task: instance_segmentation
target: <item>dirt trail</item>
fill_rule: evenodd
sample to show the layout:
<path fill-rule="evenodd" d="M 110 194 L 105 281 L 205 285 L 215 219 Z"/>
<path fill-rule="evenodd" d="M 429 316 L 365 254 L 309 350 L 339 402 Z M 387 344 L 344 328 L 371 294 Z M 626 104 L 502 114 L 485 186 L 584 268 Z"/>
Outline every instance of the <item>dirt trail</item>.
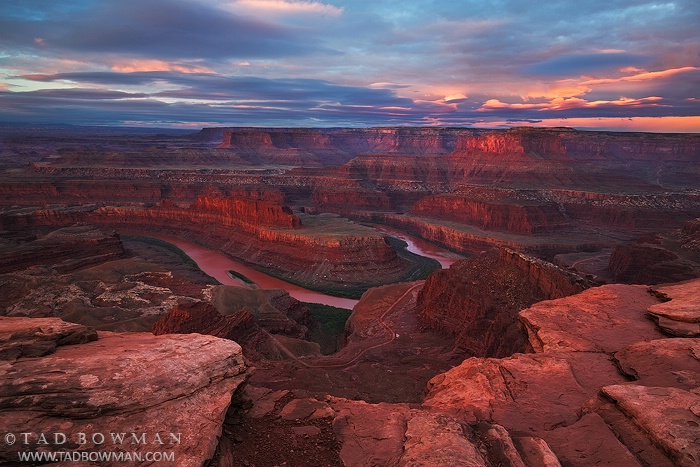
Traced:
<path fill-rule="evenodd" d="M 339 369 L 348 367 L 356 362 L 369 351 L 382 347 L 391 343 L 396 339 L 396 335 L 395 330 L 384 320 L 388 315 L 393 312 L 398 305 L 415 290 L 424 285 L 421 283 L 411 287 L 389 307 L 382 314 L 379 318 L 379 322 L 386 330 L 389 334 L 390 338 L 386 341 L 363 348 L 361 352 L 349 360 L 340 363 L 316 364 L 310 364 L 299 358 L 290 351 L 285 345 L 280 342 L 272 335 L 266 332 L 283 353 L 291 359 L 308 368 L 325 369 Z M 333 359 L 338 358 L 335 356 L 329 356 L 328 359 Z"/>

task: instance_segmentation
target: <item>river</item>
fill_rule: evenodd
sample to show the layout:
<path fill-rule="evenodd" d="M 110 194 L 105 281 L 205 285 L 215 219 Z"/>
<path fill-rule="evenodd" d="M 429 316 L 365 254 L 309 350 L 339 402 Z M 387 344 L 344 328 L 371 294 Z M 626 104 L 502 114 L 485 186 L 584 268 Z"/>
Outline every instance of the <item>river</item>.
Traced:
<path fill-rule="evenodd" d="M 441 265 L 443 269 L 449 268 L 451 264 L 466 257 L 443 249 L 438 246 L 427 241 L 408 234 L 398 229 L 384 225 L 372 225 L 372 226 L 378 231 L 387 235 L 398 238 L 404 241 L 408 244 L 407 249 L 410 252 L 437 260 Z"/>
<path fill-rule="evenodd" d="M 359 300 L 336 297 L 306 289 L 301 287 L 270 276 L 238 262 L 219 252 L 174 236 L 149 232 L 129 232 L 129 234 L 147 236 L 165 241 L 178 247 L 194 260 L 202 271 L 218 280 L 221 284 L 247 287 L 240 279 L 230 277 L 226 272 L 232 270 L 245 276 L 254 282 L 259 288 L 270 289 L 280 288 L 288 291 L 290 295 L 298 300 L 305 302 L 324 304 L 347 309 L 352 309 Z M 408 243 L 407 249 L 411 252 L 438 260 L 444 269 L 451 264 L 462 257 L 454 253 L 448 252 L 430 243 L 411 236 L 399 230 L 384 226 L 373 226 L 379 231 L 398 238 Z"/>

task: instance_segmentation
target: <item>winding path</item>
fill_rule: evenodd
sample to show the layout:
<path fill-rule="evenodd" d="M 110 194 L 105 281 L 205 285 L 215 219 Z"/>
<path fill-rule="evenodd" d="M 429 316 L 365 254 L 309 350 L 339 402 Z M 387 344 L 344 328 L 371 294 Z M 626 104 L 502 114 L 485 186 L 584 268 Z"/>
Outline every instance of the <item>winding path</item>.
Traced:
<path fill-rule="evenodd" d="M 341 363 L 325 364 L 311 364 L 304 361 L 295 355 L 283 344 L 276 339 L 273 335 L 266 331 L 265 332 L 281 350 L 282 352 L 293 360 L 308 368 L 323 369 L 337 369 L 349 367 L 361 358 L 365 354 L 369 351 L 389 344 L 396 339 L 396 334 L 394 330 L 384 319 L 408 296 L 417 288 L 422 287 L 422 283 L 411 286 L 403 295 L 395 300 L 393 304 L 385 310 L 379 318 L 379 323 L 389 332 L 390 336 L 388 340 L 365 348 L 358 354 L 349 360 Z M 335 358 L 335 356 L 330 356 L 326 358 Z"/>

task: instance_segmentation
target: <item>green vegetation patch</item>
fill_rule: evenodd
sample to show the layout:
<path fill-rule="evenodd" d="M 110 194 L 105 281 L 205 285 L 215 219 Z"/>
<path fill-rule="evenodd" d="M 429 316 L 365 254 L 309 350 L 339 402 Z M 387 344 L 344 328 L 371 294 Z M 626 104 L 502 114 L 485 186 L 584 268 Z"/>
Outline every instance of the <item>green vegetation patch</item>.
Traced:
<path fill-rule="evenodd" d="M 239 279 L 248 284 L 254 285 L 256 283 L 243 274 L 233 270 L 228 270 L 227 273 L 228 274 Z"/>
<path fill-rule="evenodd" d="M 386 239 L 390 246 L 396 251 L 397 255 L 413 264 L 413 266 L 408 270 L 403 278 L 403 281 L 412 281 L 425 279 L 434 271 L 441 268 L 441 264 L 437 260 L 416 254 L 409 251 L 407 249 L 408 244 L 404 241 L 395 237 L 387 236 Z"/>
<path fill-rule="evenodd" d="M 338 352 L 344 336 L 346 322 L 352 312 L 352 310 L 321 304 L 304 302 L 304 304 L 311 310 L 311 324 L 309 334 L 309 339 L 319 344 L 321 349 L 322 354 L 327 355 Z"/>

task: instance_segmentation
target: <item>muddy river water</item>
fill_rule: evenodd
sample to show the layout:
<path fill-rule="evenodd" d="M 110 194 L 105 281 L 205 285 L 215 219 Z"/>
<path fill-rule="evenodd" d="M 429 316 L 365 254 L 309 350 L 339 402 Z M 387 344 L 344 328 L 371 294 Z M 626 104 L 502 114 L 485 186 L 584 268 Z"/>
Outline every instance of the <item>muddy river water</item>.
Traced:
<path fill-rule="evenodd" d="M 342 308 L 352 309 L 359 300 L 335 297 L 301 287 L 270 276 L 251 268 L 228 257 L 222 253 L 177 237 L 158 233 L 144 232 L 128 232 L 133 234 L 147 236 L 165 241 L 177 246 L 196 262 L 200 269 L 224 285 L 247 286 L 239 279 L 228 275 L 227 271 L 233 270 L 245 276 L 254 282 L 259 288 L 268 289 L 280 288 L 289 292 L 291 296 L 301 301 L 324 304 Z M 378 231 L 400 239 L 408 243 L 407 249 L 411 252 L 438 260 L 443 268 L 448 268 L 450 264 L 463 257 L 441 249 L 433 244 L 409 235 L 399 230 L 386 226 L 374 226 Z"/>

